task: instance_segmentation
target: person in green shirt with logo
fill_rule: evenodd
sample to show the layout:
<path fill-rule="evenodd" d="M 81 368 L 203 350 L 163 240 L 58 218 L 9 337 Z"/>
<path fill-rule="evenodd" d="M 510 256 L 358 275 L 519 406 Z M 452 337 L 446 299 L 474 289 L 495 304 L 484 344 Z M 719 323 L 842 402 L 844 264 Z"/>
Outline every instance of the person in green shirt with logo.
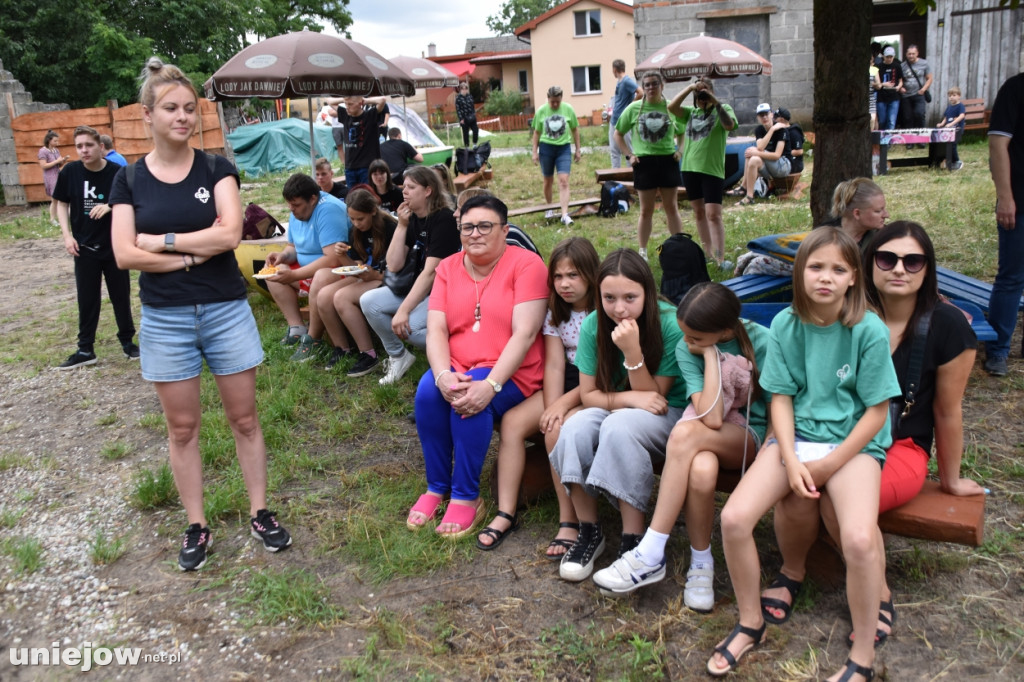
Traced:
<path fill-rule="evenodd" d="M 548 103 L 539 108 L 533 120 L 532 155 L 533 162 L 540 165 L 542 171 L 544 199 L 548 204 L 552 203 L 553 183 L 556 170 L 558 176 L 561 222 L 567 226 L 573 223 L 568 211 L 570 193 L 569 178 L 572 157 L 570 147 L 571 142 L 575 144 L 574 158 L 577 163 L 581 160 L 581 146 L 577 116 L 571 105 L 562 102 L 563 92 L 561 86 L 551 86 L 547 92 Z M 554 217 L 554 210 L 548 210 L 544 216 L 549 219 Z"/>

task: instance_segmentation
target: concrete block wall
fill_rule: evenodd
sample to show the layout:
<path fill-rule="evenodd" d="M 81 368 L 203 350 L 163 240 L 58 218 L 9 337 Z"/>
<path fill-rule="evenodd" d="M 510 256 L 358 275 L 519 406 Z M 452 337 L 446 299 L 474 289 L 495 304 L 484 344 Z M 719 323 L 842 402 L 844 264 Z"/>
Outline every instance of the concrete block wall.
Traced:
<path fill-rule="evenodd" d="M 70 109 L 67 104 L 53 104 L 34 102 L 30 93 L 26 91 L 23 84 L 15 78 L 11 72 L 4 70 L 2 62 L 0 62 L 0 183 L 3 187 L 5 202 L 9 205 L 22 205 L 27 204 L 24 189 L 20 183 L 16 153 L 11 124 L 12 119 L 24 114 Z"/>

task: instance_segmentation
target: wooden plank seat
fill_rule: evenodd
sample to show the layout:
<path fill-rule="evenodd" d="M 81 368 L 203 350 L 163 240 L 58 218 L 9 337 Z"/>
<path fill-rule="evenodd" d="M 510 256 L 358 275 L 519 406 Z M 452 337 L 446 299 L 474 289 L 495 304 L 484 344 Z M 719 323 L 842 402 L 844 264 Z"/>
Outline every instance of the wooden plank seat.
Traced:
<path fill-rule="evenodd" d="M 782 182 L 775 181 L 773 187 L 775 193 L 779 199 L 798 199 L 802 198 L 804 189 L 807 187 L 806 183 L 800 183 L 802 172 L 788 174 Z"/>
<path fill-rule="evenodd" d="M 960 299 L 976 305 L 986 316 L 988 312 L 989 302 L 992 290 L 992 284 L 982 281 L 940 266 L 936 270 L 939 292 L 952 299 Z M 1018 308 L 1024 309 L 1024 296 Z"/>
<path fill-rule="evenodd" d="M 633 181 L 633 168 L 628 166 L 623 168 L 599 169 L 595 171 L 595 178 L 598 183 L 602 183 L 609 180 L 620 181 Z"/>
<path fill-rule="evenodd" d="M 457 192 L 461 192 L 467 188 L 479 182 L 484 180 L 485 171 L 481 170 L 472 173 L 466 174 L 461 173 L 454 178 L 453 182 Z"/>
<path fill-rule="evenodd" d="M 785 276 L 759 275 L 743 275 L 721 282 L 734 291 L 741 301 L 784 301 L 788 303 L 792 298 L 792 277 Z"/>
<path fill-rule="evenodd" d="M 535 213 L 551 210 L 560 211 L 560 204 L 555 203 L 529 206 L 508 210 L 508 216 L 510 217 Z M 579 200 L 573 200 L 569 202 L 569 208 L 590 205 L 598 205 L 600 202 L 600 196 Z"/>
<path fill-rule="evenodd" d="M 984 131 L 988 129 L 990 112 L 985 110 L 985 100 L 982 98 L 966 99 L 962 101 L 965 107 L 964 131 L 976 130 L 980 130 Z"/>

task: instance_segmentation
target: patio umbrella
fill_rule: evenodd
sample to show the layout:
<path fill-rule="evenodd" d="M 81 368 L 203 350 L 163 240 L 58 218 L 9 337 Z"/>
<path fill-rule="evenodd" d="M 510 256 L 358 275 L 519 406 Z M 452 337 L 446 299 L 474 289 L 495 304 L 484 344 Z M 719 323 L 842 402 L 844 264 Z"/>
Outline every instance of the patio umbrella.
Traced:
<path fill-rule="evenodd" d="M 770 62 L 745 46 L 729 40 L 708 36 L 702 33 L 698 36 L 678 41 L 660 49 L 638 65 L 635 70 L 637 77 L 651 71 L 659 72 L 667 82 L 687 80 L 694 77 L 729 78 L 741 75 L 772 75 L 772 66 Z"/>
<path fill-rule="evenodd" d="M 431 88 L 456 87 L 459 81 L 458 76 L 441 65 L 426 59 L 399 55 L 388 60 L 411 78 L 417 88 Z M 403 93 L 403 109 L 406 108 L 405 97 Z"/>
<path fill-rule="evenodd" d="M 269 38 L 244 48 L 221 67 L 203 86 L 209 100 L 256 97 L 270 99 L 305 97 L 310 106 L 310 138 L 311 166 L 314 159 L 313 122 L 311 99 L 315 96 L 379 96 L 413 94 L 416 89 L 411 79 L 373 50 L 357 42 L 335 36 L 305 30 Z"/>

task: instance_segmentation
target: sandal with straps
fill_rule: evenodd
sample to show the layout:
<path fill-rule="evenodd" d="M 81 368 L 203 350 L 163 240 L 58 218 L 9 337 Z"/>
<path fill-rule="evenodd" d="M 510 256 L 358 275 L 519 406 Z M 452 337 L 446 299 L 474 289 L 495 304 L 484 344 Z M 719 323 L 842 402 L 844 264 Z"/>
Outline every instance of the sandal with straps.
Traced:
<path fill-rule="evenodd" d="M 784 588 L 790 593 L 791 602 L 787 603 L 779 599 L 762 596 L 760 600 L 763 617 L 767 622 L 777 625 L 783 624 L 789 620 L 793 607 L 802 587 L 802 581 L 797 581 L 792 579 L 780 572 L 766 589 Z M 768 609 L 774 609 L 784 612 L 781 617 L 775 615 Z"/>
<path fill-rule="evenodd" d="M 755 203 L 755 199 L 750 196 L 744 196 L 741 200 L 737 202 L 736 206 L 747 206 L 751 205 Z"/>
<path fill-rule="evenodd" d="M 871 668 L 862 666 L 858 664 L 851 659 L 847 659 L 843 672 L 836 682 L 849 682 L 854 675 L 861 675 L 865 682 L 870 682 L 875 677 L 875 671 Z"/>
<path fill-rule="evenodd" d="M 741 658 L 754 648 L 764 643 L 767 623 L 762 623 L 761 627 L 756 629 L 745 627 L 738 623 L 727 638 L 719 645 L 715 647 L 714 651 L 722 656 L 729 665 L 724 668 L 713 667 L 714 657 L 709 660 L 706 667 L 709 674 L 715 677 L 722 677 L 733 671 Z M 752 641 L 745 646 L 734 656 L 727 648 L 739 634 L 747 635 Z"/>
<path fill-rule="evenodd" d="M 500 531 L 488 526 L 481 530 L 476 541 L 476 547 L 481 550 L 486 551 L 490 551 L 496 549 L 506 538 L 511 533 L 518 530 L 520 526 L 518 514 L 510 515 L 498 509 L 496 515 L 509 521 L 511 526 L 504 531 Z M 489 536 L 492 540 L 491 544 L 485 544 L 481 542 L 479 536 Z"/>
<path fill-rule="evenodd" d="M 880 602 L 878 620 L 889 627 L 890 633 L 878 628 L 876 630 L 874 646 L 876 649 L 885 644 L 896 620 L 896 613 L 893 601 L 893 596 L 887 601 Z M 851 647 L 854 642 L 854 634 L 852 631 L 848 638 L 848 643 Z"/>
<path fill-rule="evenodd" d="M 555 538 L 549 543 L 548 548 L 559 547 L 563 548 L 565 552 L 553 555 L 549 554 L 545 551 L 544 557 L 549 561 L 560 562 L 564 556 L 571 548 L 576 540 L 572 540 Z M 581 526 L 576 522 L 559 522 L 559 528 L 570 528 L 576 530 L 578 535 Z"/>

